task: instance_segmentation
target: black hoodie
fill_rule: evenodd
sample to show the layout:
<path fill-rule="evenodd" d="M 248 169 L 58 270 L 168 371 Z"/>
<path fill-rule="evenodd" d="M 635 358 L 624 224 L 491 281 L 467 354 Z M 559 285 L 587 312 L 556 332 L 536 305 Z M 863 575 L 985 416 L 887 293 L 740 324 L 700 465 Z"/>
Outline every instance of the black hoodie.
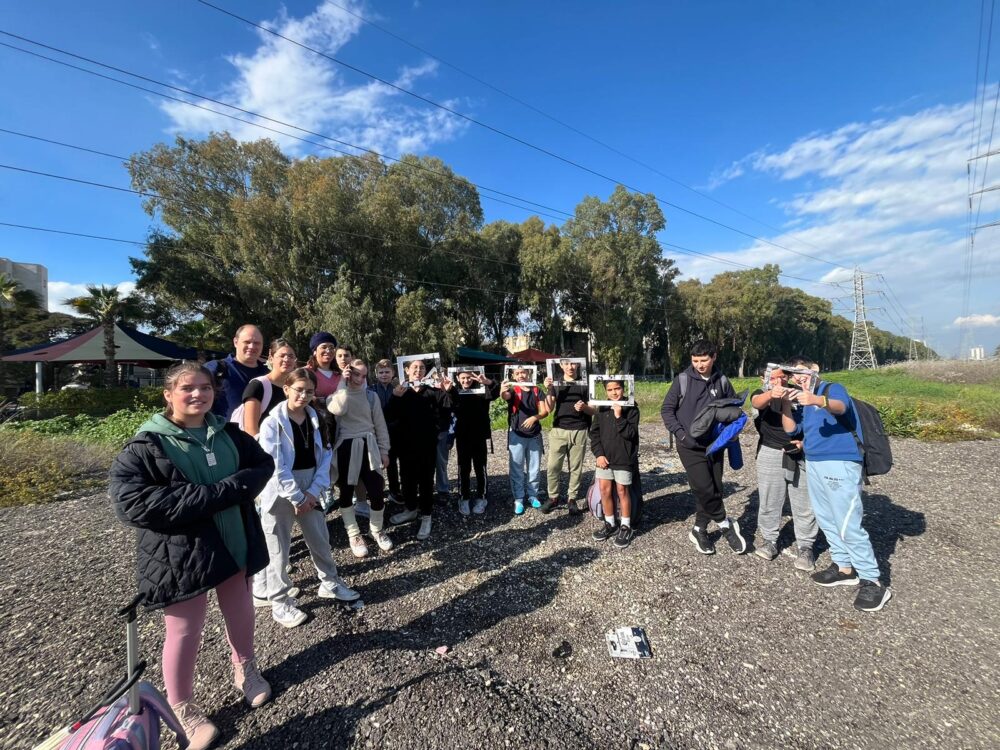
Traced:
<path fill-rule="evenodd" d="M 612 406 L 601 406 L 593 420 L 589 433 L 592 451 L 595 457 L 604 456 L 608 461 L 610 469 L 631 471 L 638 457 L 640 415 L 638 406 L 622 407 L 621 417 L 616 419 Z"/>
<path fill-rule="evenodd" d="M 735 397 L 735 391 L 729 381 L 721 382 L 722 372 L 714 366 L 707 381 L 690 366 L 674 379 L 664 399 L 661 409 L 661 416 L 668 431 L 674 434 L 678 442 L 688 448 L 705 448 L 713 441 L 710 433 L 696 439 L 687 435 L 694 419 L 705 405 L 718 398 Z M 687 376 L 688 382 L 684 398 L 681 400 L 680 384 L 682 376 Z"/>

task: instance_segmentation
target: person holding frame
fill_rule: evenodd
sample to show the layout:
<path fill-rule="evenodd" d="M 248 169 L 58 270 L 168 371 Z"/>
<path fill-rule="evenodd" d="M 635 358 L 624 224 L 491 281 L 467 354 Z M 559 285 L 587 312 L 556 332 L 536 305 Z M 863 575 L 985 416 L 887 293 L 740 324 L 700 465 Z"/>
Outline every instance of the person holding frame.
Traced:
<path fill-rule="evenodd" d="M 402 496 L 399 477 L 397 445 L 402 442 L 403 437 L 399 432 L 395 424 L 387 421 L 390 442 L 389 465 L 386 470 L 388 483 L 387 502 L 399 503 Z M 375 381 L 368 389 L 378 397 L 384 415 L 387 406 L 396 385 L 393 381 L 394 375 L 391 361 L 387 359 L 381 359 L 375 365 Z"/>
<path fill-rule="evenodd" d="M 458 459 L 460 492 L 459 509 L 460 514 L 467 517 L 471 514 L 482 515 L 487 508 L 486 489 L 486 466 L 487 460 L 486 443 L 491 438 L 490 403 L 500 396 L 500 384 L 486 377 L 481 366 L 467 368 L 449 368 L 449 375 L 454 374 L 456 386 L 453 395 L 455 422 L 455 441 Z M 471 492 L 471 473 L 474 469 L 476 477 L 476 493 Z"/>
<path fill-rule="evenodd" d="M 547 482 L 548 496 L 540 511 L 546 514 L 558 508 L 563 502 L 563 496 L 570 515 L 578 515 L 582 512 L 577 502 L 584 498 L 582 487 L 583 465 L 587 447 L 587 438 L 596 409 L 588 404 L 589 399 L 585 359 L 575 357 L 573 351 L 565 352 L 560 358 L 546 360 L 548 375 L 544 383 L 546 391 L 546 409 L 554 415 L 552 427 L 549 432 L 549 449 L 547 463 Z M 560 495 L 560 476 L 565 463 L 567 467 L 567 490 L 565 496 Z"/>
<path fill-rule="evenodd" d="M 611 405 L 599 406 L 589 433 L 591 448 L 596 460 L 595 480 L 600 491 L 604 516 L 603 526 L 592 534 L 594 541 L 605 541 L 615 536 L 614 546 L 622 550 L 631 544 L 634 534 L 631 524 L 631 507 L 630 488 L 633 482 L 632 469 L 638 459 L 640 413 L 638 407 L 624 404 L 624 381 L 616 379 L 602 379 L 606 399 Z M 615 526 L 615 505 L 614 490 L 620 501 L 620 526 Z"/>
<path fill-rule="evenodd" d="M 534 383 L 535 366 L 519 364 L 505 367 L 505 373 L 510 379 L 504 382 L 501 389 L 501 397 L 508 405 L 508 443 L 510 486 L 514 501 L 514 511 L 517 516 L 524 513 L 526 500 L 534 508 L 540 508 L 542 504 L 539 498 L 539 479 L 540 461 L 543 450 L 540 420 L 549 414 L 545 392 Z"/>
<path fill-rule="evenodd" d="M 416 538 L 422 541 L 428 539 L 431 534 L 437 442 L 444 420 L 450 420 L 452 405 L 452 383 L 446 377 L 441 380 L 441 388 L 430 387 L 427 383 L 427 369 L 424 361 L 425 355 L 405 358 L 405 371 L 399 385 L 395 388 L 386 408 L 385 418 L 387 422 L 396 424 L 400 434 L 407 436 L 398 447 L 402 489 L 406 509 L 390 517 L 391 524 L 409 523 L 419 518 L 421 523 Z"/>
<path fill-rule="evenodd" d="M 440 354 L 435 352 L 401 357 L 396 361 L 399 372 L 399 382 L 409 387 L 419 384 L 439 389 L 446 378 L 446 373 L 441 363 Z M 438 500 L 447 501 L 450 494 L 450 482 L 448 476 L 448 466 L 450 451 L 454 440 L 452 416 L 450 410 L 446 413 L 442 412 L 436 442 L 435 484 Z M 424 372 L 419 383 L 408 379 L 409 366 L 415 359 L 420 359 L 424 365 Z"/>

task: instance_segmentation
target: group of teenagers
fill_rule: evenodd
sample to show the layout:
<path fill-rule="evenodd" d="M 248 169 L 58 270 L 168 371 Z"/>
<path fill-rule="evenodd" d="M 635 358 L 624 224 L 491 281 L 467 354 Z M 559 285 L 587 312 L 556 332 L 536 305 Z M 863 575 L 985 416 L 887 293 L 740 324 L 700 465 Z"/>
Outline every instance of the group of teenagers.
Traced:
<path fill-rule="evenodd" d="M 254 607 L 269 608 L 276 623 L 293 628 L 306 620 L 288 571 L 293 524 L 298 524 L 319 578 L 318 597 L 353 603 L 360 596 L 337 574 L 325 514 L 337 504 L 355 557 L 370 555 L 361 525 L 367 517 L 368 539 L 385 553 L 394 547 L 385 522 L 388 500 L 402 505 L 388 520 L 393 526 L 418 521 L 417 540 L 430 538 L 435 501 L 449 497 L 448 455 L 454 443 L 459 467 L 458 511 L 464 516 L 482 515 L 487 507 L 486 444 L 491 439 L 490 402 L 499 398 L 507 402 L 509 477 L 516 515 L 531 507 L 547 514 L 564 506 L 570 514 L 581 514 L 583 467 L 588 446 L 593 456 L 603 519 L 592 537 L 625 549 L 633 539 L 631 488 L 638 480 L 639 408 L 625 402 L 622 381 L 604 380 L 607 405 L 591 406 L 587 386 L 576 384 L 579 365 L 568 352 L 560 361 L 561 381 L 535 384 L 528 369 L 515 367 L 509 381 L 500 383 L 470 368 L 430 385 L 422 359 L 406 362 L 405 383 L 396 382 L 390 360 L 378 361 L 371 382 L 367 364 L 328 332 L 312 335 L 308 365 L 300 368 L 294 347 L 284 339 L 273 340 L 262 362 L 264 339 L 259 327 L 244 324 L 235 334 L 233 355 L 206 363 L 183 362 L 169 369 L 164 381 L 165 410 L 146 421 L 118 456 L 111 469 L 110 494 L 118 519 L 137 530 L 137 580 L 147 608 L 164 610 L 165 630 L 162 665 L 167 698 L 195 750 L 213 745 L 220 732 L 193 700 L 195 667 L 211 590 L 215 591 L 231 651 L 234 684 L 253 709 L 270 700 L 271 690 L 254 657 Z M 861 457 L 853 433 L 860 428 L 843 386 L 830 383 L 823 396 L 779 383 L 752 396 L 758 430 L 759 528 L 764 541 L 755 553 L 773 560 L 784 501 L 790 499 L 798 548 L 795 567 L 812 571 L 817 524 L 828 540 L 833 564 L 811 577 L 823 586 L 862 585 L 855 607 L 879 610 L 892 594 L 882 585 L 871 545 L 861 523 Z M 715 365 L 715 346 L 702 340 L 691 347 L 691 365 L 671 384 L 660 414 L 674 438 L 698 507 L 689 538 L 701 554 L 715 552 L 707 525 L 715 521 L 735 553 L 748 549 L 737 520 L 727 516 L 723 501 L 723 453 L 707 453 L 705 439 L 690 436 L 692 418 L 711 400 L 736 394 Z M 550 415 L 546 496 L 541 494 L 542 420 Z M 568 462 L 566 492 L 560 493 L 560 474 Z M 801 356 L 788 364 L 807 368 L 813 364 Z"/>

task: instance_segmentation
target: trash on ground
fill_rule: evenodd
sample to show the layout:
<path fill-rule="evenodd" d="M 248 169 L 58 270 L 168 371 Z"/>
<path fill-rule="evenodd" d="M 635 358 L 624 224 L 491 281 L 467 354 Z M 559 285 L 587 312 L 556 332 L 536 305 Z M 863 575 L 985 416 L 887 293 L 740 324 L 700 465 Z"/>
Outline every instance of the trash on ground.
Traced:
<path fill-rule="evenodd" d="M 436 648 L 435 651 L 438 655 L 445 656 L 449 651 L 449 646 L 443 645 Z"/>
<path fill-rule="evenodd" d="M 364 603 L 362 599 L 358 599 L 350 603 L 350 609 L 356 611 L 360 611 L 364 609 Z"/>
<path fill-rule="evenodd" d="M 572 646 L 568 641 L 564 640 L 552 651 L 552 656 L 556 658 L 567 658 L 572 655 Z"/>
<path fill-rule="evenodd" d="M 620 658 L 638 659 L 643 658 L 652 658 L 652 651 L 646 635 L 642 628 L 625 626 L 606 632 L 606 639 L 610 656 Z"/>

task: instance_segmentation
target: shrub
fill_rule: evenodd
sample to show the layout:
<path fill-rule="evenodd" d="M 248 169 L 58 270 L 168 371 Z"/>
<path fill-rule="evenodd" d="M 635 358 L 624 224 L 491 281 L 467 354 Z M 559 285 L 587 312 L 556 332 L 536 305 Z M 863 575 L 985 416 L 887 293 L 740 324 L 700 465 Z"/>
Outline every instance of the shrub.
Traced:
<path fill-rule="evenodd" d="M 142 388 L 84 389 L 38 394 L 30 393 L 23 395 L 19 400 L 20 405 L 29 409 L 36 409 L 44 413 L 73 415 L 84 414 L 95 416 L 105 416 L 124 409 L 154 409 L 163 405 L 162 387 L 147 387 Z"/>
<path fill-rule="evenodd" d="M 141 424 L 155 412 L 147 408 L 120 410 L 102 419 L 84 414 L 78 414 L 74 416 L 63 415 L 43 420 L 28 420 L 6 423 L 0 430 L 0 434 L 9 433 L 31 433 L 39 435 L 68 437 L 78 441 L 103 444 L 116 448 L 123 446 L 136 432 Z"/>
<path fill-rule="evenodd" d="M 80 442 L 71 438 L 41 434 L 31 431 L 6 431 L 0 443 L 0 508 L 25 504 L 46 502 L 101 485 L 105 482 L 108 469 L 117 449 L 106 445 Z"/>

